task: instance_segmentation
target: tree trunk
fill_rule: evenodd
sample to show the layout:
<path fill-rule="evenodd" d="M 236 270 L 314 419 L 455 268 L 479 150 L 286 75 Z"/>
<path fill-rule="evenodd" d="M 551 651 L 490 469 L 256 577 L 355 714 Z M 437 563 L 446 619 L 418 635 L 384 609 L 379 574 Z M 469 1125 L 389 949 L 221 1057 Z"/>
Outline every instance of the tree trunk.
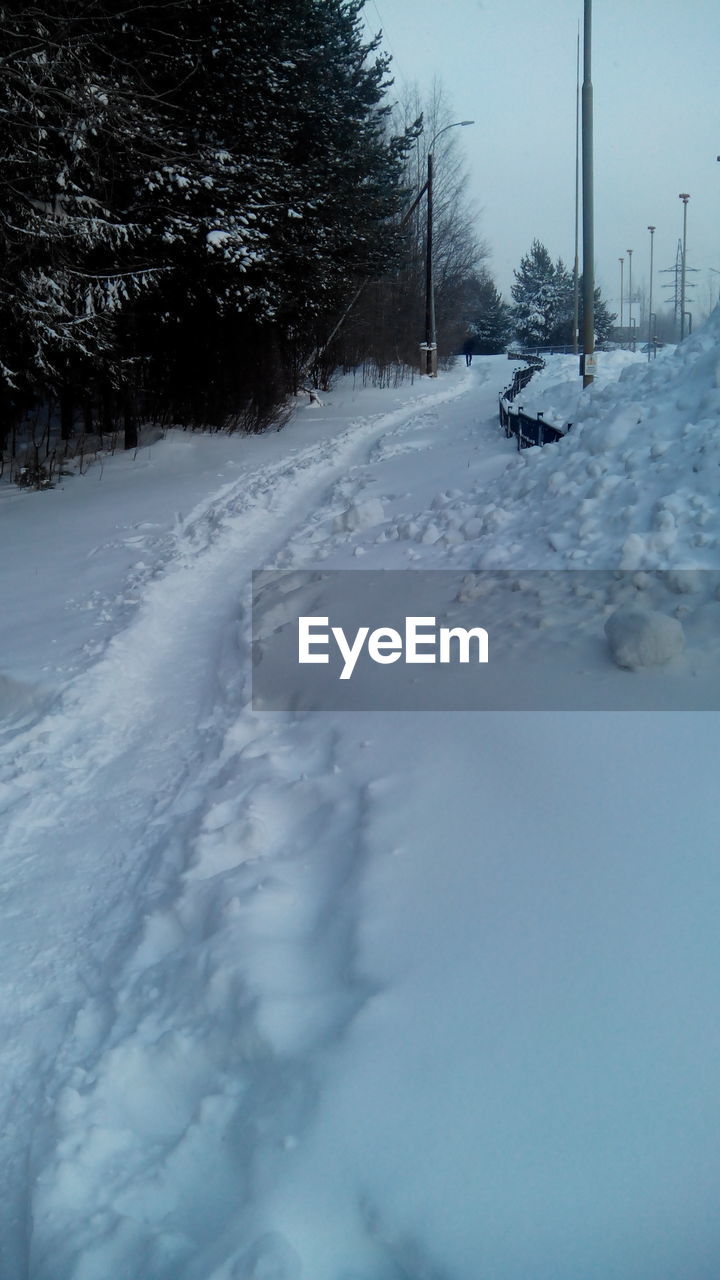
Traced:
<path fill-rule="evenodd" d="M 100 430 L 101 434 L 111 434 L 114 429 L 114 415 L 113 396 L 112 389 L 109 383 L 105 382 L 101 388 L 100 423 Z"/>
<path fill-rule="evenodd" d="M 138 443 L 137 421 L 135 416 L 133 400 L 131 395 L 128 391 L 125 396 L 123 417 L 124 425 L 124 450 L 136 449 Z"/>
<path fill-rule="evenodd" d="M 69 440 L 73 434 L 73 406 L 72 389 L 67 386 L 63 386 L 60 395 L 60 427 L 61 439 L 65 441 Z"/>

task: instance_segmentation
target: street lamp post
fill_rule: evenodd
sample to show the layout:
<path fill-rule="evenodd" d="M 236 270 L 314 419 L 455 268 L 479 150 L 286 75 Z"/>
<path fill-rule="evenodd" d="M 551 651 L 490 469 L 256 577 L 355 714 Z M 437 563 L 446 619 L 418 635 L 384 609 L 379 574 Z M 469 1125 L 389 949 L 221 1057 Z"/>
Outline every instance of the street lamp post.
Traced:
<path fill-rule="evenodd" d="M 628 304 L 628 321 L 632 336 L 632 328 L 633 324 L 632 313 L 632 258 L 633 249 L 627 249 L 626 252 L 628 256 L 629 266 Z"/>
<path fill-rule="evenodd" d="M 655 226 L 647 226 L 650 233 L 650 273 L 649 296 L 648 329 L 648 363 L 651 358 L 651 351 L 654 336 L 652 328 L 653 274 L 653 261 L 654 239 Z"/>
<path fill-rule="evenodd" d="M 687 204 L 690 197 L 689 193 L 680 193 L 679 197 L 683 202 L 683 249 L 681 275 L 681 303 L 680 307 L 681 315 L 681 323 L 680 340 L 683 341 L 685 334 L 685 318 L 686 266 L 687 221 Z"/>
<path fill-rule="evenodd" d="M 573 281 L 573 332 L 572 336 L 573 352 L 576 356 L 579 351 L 579 295 L 580 291 L 579 278 L 579 219 L 580 159 L 580 25 L 578 20 L 576 62 L 576 100 L 575 145 L 575 231 Z"/>
<path fill-rule="evenodd" d="M 582 103 L 582 180 L 583 202 L 583 343 L 582 366 L 583 388 L 592 385 L 595 367 L 594 316 L 594 214 L 593 191 L 593 99 L 591 47 L 592 43 L 592 0 L 584 0 L 584 29 L 583 56 L 584 74 L 581 99 Z"/>
<path fill-rule="evenodd" d="M 619 257 L 620 269 L 620 320 L 621 340 L 622 342 L 622 332 L 624 321 L 624 313 L 623 309 L 624 305 L 624 257 Z"/>
<path fill-rule="evenodd" d="M 427 161 L 427 219 L 426 242 L 426 296 L 425 319 L 425 340 L 424 347 L 426 359 L 425 373 L 429 376 L 437 376 L 437 341 L 435 311 L 433 263 L 433 174 L 434 164 L 433 149 L 438 138 L 448 130 L 457 127 L 465 127 L 475 123 L 471 120 L 463 120 L 446 125 L 433 136 L 428 150 Z"/>

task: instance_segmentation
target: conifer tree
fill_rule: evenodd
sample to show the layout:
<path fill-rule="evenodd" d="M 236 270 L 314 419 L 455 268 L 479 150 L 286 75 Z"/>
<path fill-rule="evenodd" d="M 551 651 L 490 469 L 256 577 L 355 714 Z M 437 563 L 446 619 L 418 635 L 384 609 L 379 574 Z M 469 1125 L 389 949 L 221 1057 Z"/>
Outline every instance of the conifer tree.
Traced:
<path fill-rule="evenodd" d="M 249 422 L 256 423 L 287 393 L 295 370 L 358 275 L 381 270 L 397 258 L 400 241 L 395 215 L 402 197 L 402 165 L 408 139 L 386 136 L 388 62 L 362 34 L 359 0 L 157 0 L 131 7 L 113 0 L 71 0 L 28 6 L 0 2 L 0 18 L 6 46 L 0 95 L 4 125 L 0 173 L 0 411 L 17 416 L 32 398 L 96 396 L 99 381 L 130 423 L 136 416 L 127 403 L 140 396 L 166 418 L 224 423 L 250 406 Z"/>
<path fill-rule="evenodd" d="M 520 342 L 528 346 L 547 346 L 553 339 L 553 332 L 557 326 L 561 303 L 555 267 L 545 246 L 535 238 L 532 244 L 530 252 L 522 258 L 519 268 L 514 271 L 515 283 L 510 287 L 514 302 L 513 317 L 515 335 Z"/>
<path fill-rule="evenodd" d="M 513 316 L 514 329 L 517 339 L 526 346 L 546 346 L 569 345 L 573 339 L 574 291 L 572 274 L 560 258 L 554 265 L 545 246 L 535 239 L 529 254 L 523 257 L 519 269 L 514 272 L 515 282 L 511 289 L 514 301 Z M 595 337 L 597 342 L 605 341 L 610 335 L 616 316 L 610 313 L 602 298 L 600 288 L 595 287 Z M 582 276 L 579 283 L 580 305 L 580 329 L 582 332 Z"/>
<path fill-rule="evenodd" d="M 509 308 L 502 298 L 494 282 L 489 274 L 483 273 L 473 281 L 468 302 L 467 319 L 467 335 L 466 339 L 473 354 L 499 354 L 506 349 L 512 334 L 512 322 Z"/>

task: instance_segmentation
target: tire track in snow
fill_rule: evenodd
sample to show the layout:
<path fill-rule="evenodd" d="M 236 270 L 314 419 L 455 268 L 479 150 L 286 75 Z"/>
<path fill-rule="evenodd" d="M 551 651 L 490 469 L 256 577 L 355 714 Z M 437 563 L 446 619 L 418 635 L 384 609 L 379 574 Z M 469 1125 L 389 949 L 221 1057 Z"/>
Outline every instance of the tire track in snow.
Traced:
<path fill-rule="evenodd" d="M 176 554 L 146 586 L 136 614 L 91 669 L 73 681 L 53 710 L 3 752 L 1 778 L 6 876 L 1 908 L 2 1018 L 15 1035 L 0 1048 L 0 1114 L 11 1125 L 1 1187 L 4 1216 L 3 1280 L 94 1278 L 92 1258 L 113 1250 L 115 1274 L 196 1275 L 178 1270 L 181 1257 L 197 1254 L 198 1236 L 187 1230 L 187 1199 L 168 1204 L 179 1161 L 187 1160 L 187 1186 L 197 1193 L 199 1152 L 207 1136 L 214 1151 L 238 1125 L 244 1136 L 232 1186 L 249 1184 L 277 1141 L 245 1132 L 286 1095 L 300 1099 L 290 1111 L 298 1123 L 313 1091 L 304 1069 L 309 1043 L 281 1044 L 276 1040 L 300 994 L 290 989 L 282 996 L 243 973 L 263 954 L 263 938 L 288 927 L 288 893 L 317 944 L 316 970 L 305 979 L 317 1007 L 315 1022 L 304 1013 L 314 1049 L 341 1030 L 362 997 L 351 973 L 352 920 L 329 920 L 334 880 L 303 870 L 302 853 L 315 838 L 308 810 L 324 812 L 337 845 L 350 850 L 332 874 L 353 875 L 361 796 L 344 793 L 333 771 L 332 743 L 327 737 L 309 779 L 297 772 L 312 747 L 299 725 L 275 726 L 273 748 L 256 753 L 257 722 L 242 709 L 247 691 L 243 626 L 248 570 L 288 541 L 288 532 L 346 469 L 358 464 L 385 434 L 471 389 L 467 381 L 351 428 L 280 463 L 241 477 L 192 512 L 178 529 Z M 205 991 L 214 992 L 212 1010 L 237 1001 L 241 1048 L 208 1036 L 208 1057 L 190 1062 L 193 1010 Z M 238 919 L 260 932 L 230 974 L 214 958 L 213 945 L 238 923 L 221 918 L 226 876 L 238 877 Z M 217 805 L 204 794 L 239 786 L 240 801 L 230 820 L 227 849 L 238 850 L 237 863 L 203 874 L 224 841 Z M 284 794 L 290 816 L 277 841 L 248 817 L 259 794 L 272 795 Z M 137 1115 L 122 1108 L 123 1087 L 134 1064 L 156 1076 L 161 1085 Z M 133 1194 L 132 1185 L 151 1185 L 174 1227 L 161 1233 Z M 287 868 L 281 859 L 295 805 L 304 813 L 304 838 Z M 153 1119 L 161 1090 L 187 1099 L 180 1116 Z M 218 1064 L 238 1053 L 251 1065 L 231 1088 Z M 263 838 L 281 864 L 271 890 L 267 884 Z M 313 986 L 327 971 L 344 975 L 336 991 Z M 294 944 L 274 963 L 289 974 L 298 954 Z M 118 1192 L 118 1207 L 99 1195 L 96 1176 L 102 1169 L 103 1185 Z M 31 1217 L 30 1189 L 37 1170 L 44 1170 Z M 145 1139 L 133 1159 L 133 1123 Z M 52 1150 L 48 1125 L 55 1116 L 57 1149 Z M 267 1094 L 266 1110 L 252 1099 L 259 1088 Z M 181 978 L 186 1004 L 175 993 L 175 978 Z"/>

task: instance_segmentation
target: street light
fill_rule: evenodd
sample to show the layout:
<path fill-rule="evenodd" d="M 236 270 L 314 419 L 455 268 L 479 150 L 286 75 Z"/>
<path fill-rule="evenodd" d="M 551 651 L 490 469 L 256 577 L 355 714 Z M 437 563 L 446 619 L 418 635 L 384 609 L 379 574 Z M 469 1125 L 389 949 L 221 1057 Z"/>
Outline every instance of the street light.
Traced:
<path fill-rule="evenodd" d="M 633 321 L 632 318 L 632 257 L 633 249 L 627 249 L 626 252 L 628 256 L 629 266 L 628 304 L 628 321 L 631 332 L 632 330 Z"/>
<path fill-rule="evenodd" d="M 427 165 L 427 225 L 426 248 L 426 294 L 425 339 L 424 348 L 426 356 L 426 375 L 437 376 L 437 336 L 436 331 L 433 268 L 433 149 L 438 138 L 450 129 L 457 127 L 466 127 L 475 123 L 472 119 L 450 123 L 435 133 L 428 148 Z"/>
<path fill-rule="evenodd" d="M 593 89 L 591 76 L 592 60 L 591 52 L 592 14 L 592 0 L 584 0 L 584 35 L 583 56 L 584 74 L 581 97 L 582 109 L 582 180 L 583 202 L 583 351 L 581 361 L 583 387 L 591 386 L 595 371 L 594 306 L 594 210 L 593 187 Z"/>
<path fill-rule="evenodd" d="M 687 191 L 681 191 L 678 200 L 683 200 L 683 270 L 680 276 L 680 343 L 685 336 L 685 302 L 685 262 L 687 262 L 688 234 L 688 204 L 689 196 Z"/>
<path fill-rule="evenodd" d="M 649 297 L 648 332 L 648 363 L 651 358 L 651 348 L 653 336 L 652 327 L 652 304 L 653 282 L 653 260 L 654 238 L 655 226 L 647 226 L 650 233 L 650 274 Z"/>
<path fill-rule="evenodd" d="M 620 340 L 622 343 L 622 332 L 624 321 L 624 315 L 623 311 L 624 301 L 624 257 L 619 257 L 620 269 L 620 328 L 621 332 L 620 336 Z"/>

